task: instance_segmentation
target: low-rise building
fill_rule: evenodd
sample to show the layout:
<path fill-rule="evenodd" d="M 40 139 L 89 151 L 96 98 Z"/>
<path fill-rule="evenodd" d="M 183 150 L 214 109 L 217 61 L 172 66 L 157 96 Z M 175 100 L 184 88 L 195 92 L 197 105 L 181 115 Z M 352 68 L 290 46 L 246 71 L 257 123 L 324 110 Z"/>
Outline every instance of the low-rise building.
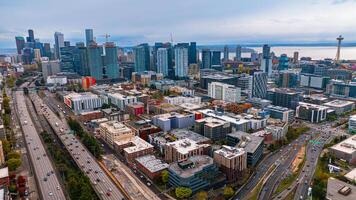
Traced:
<path fill-rule="evenodd" d="M 113 121 L 110 121 L 102 123 L 99 125 L 100 129 L 100 134 L 101 138 L 110 146 L 113 147 L 115 141 L 118 141 L 127 140 L 134 136 L 136 136 L 135 135 L 134 131 L 122 123 L 120 122 Z"/>
<path fill-rule="evenodd" d="M 225 139 L 226 135 L 226 134 L 231 133 L 231 127 L 230 123 L 216 118 L 211 117 L 207 117 L 195 121 L 195 126 L 194 124 L 195 132 L 196 132 L 209 138 L 214 140 Z"/>
<path fill-rule="evenodd" d="M 284 139 L 286 134 L 288 131 L 288 125 L 289 124 L 281 122 L 283 123 L 276 124 L 272 124 L 268 125 L 265 129 L 266 131 L 271 133 L 272 135 L 273 140 L 276 141 L 282 140 Z"/>
<path fill-rule="evenodd" d="M 326 200 L 352 200 L 356 199 L 356 188 L 355 186 L 344 182 L 335 178 L 331 177 L 328 179 L 326 195 Z"/>
<path fill-rule="evenodd" d="M 195 117 L 195 115 L 191 113 L 186 113 L 182 114 L 173 112 L 174 113 L 169 113 L 153 116 L 152 119 L 153 124 L 159 127 L 164 131 L 168 131 L 172 129 L 181 128 L 187 128 L 194 125 Z"/>
<path fill-rule="evenodd" d="M 140 83 L 144 85 L 146 85 L 150 84 L 151 81 L 155 81 L 162 80 L 164 76 L 163 75 L 162 73 L 157 73 L 153 71 L 145 71 L 141 72 L 133 72 L 131 78 L 132 82 Z"/>
<path fill-rule="evenodd" d="M 136 102 L 138 103 L 132 103 L 127 105 L 126 108 L 127 112 L 130 114 L 134 116 L 138 116 L 142 114 L 144 114 L 144 104 L 140 102 Z"/>
<path fill-rule="evenodd" d="M 349 132 L 353 134 L 356 132 L 356 115 L 353 115 L 349 117 L 348 128 Z"/>
<path fill-rule="evenodd" d="M 324 106 L 326 106 L 334 110 L 336 114 L 340 114 L 351 111 L 354 109 L 355 109 L 355 103 L 351 101 L 339 100 L 335 100 L 327 103 L 324 103 Z"/>
<path fill-rule="evenodd" d="M 330 152 L 332 152 L 336 157 L 336 158 L 345 160 L 350 163 L 356 164 L 356 135 L 353 135 L 345 140 L 329 148 Z"/>
<path fill-rule="evenodd" d="M 109 93 L 108 95 L 109 103 L 113 104 L 114 105 L 122 110 L 125 110 L 126 106 L 133 103 L 137 103 L 137 97 L 135 96 L 126 96 L 119 93 Z"/>
<path fill-rule="evenodd" d="M 64 102 L 74 113 L 78 114 L 82 112 L 92 111 L 98 109 L 102 107 L 103 101 L 98 95 L 89 92 L 81 93 L 76 93 L 74 92 L 64 96 Z"/>
<path fill-rule="evenodd" d="M 1 168 L 0 171 L 0 188 L 3 187 L 7 188 L 8 187 L 10 182 L 9 177 L 9 172 L 8 167 L 3 167 L 5 168 Z"/>
<path fill-rule="evenodd" d="M 201 97 L 195 96 L 167 96 L 165 97 L 164 98 L 164 102 L 167 103 L 174 105 L 179 105 L 184 103 L 199 104 L 201 103 Z"/>
<path fill-rule="evenodd" d="M 220 187 L 224 185 L 226 180 L 225 175 L 220 172 L 218 166 L 215 165 L 213 159 L 208 156 L 192 156 L 186 160 L 178 162 L 171 164 L 168 170 L 169 172 L 169 184 L 175 187 L 186 187 L 192 189 L 193 194 L 194 193 L 200 190 L 208 190 L 211 188 Z"/>
<path fill-rule="evenodd" d="M 169 166 L 168 164 L 159 159 L 158 159 L 153 155 L 144 155 L 146 156 L 139 157 L 135 159 L 136 161 L 136 166 L 138 169 L 152 180 L 158 180 L 161 178 L 161 174 L 163 170 L 167 169 Z"/>
<path fill-rule="evenodd" d="M 238 132 L 234 132 L 227 135 L 227 141 L 229 146 L 234 146 L 237 148 L 243 148 L 247 153 L 247 164 L 250 168 L 256 165 L 258 161 L 262 158 L 263 154 L 263 148 L 264 142 L 263 144 L 264 139 L 241 131 L 236 131 Z"/>
<path fill-rule="evenodd" d="M 271 106 L 267 106 L 264 110 L 268 111 L 269 114 L 271 118 L 279 119 L 283 121 L 283 122 L 287 122 L 289 123 L 293 122 L 294 118 L 294 110 L 289 109 L 285 107 L 276 106 L 270 105 Z"/>
<path fill-rule="evenodd" d="M 319 105 L 302 102 L 299 102 L 299 104 L 296 109 L 296 118 L 297 118 L 309 121 L 313 123 L 318 123 L 323 121 L 326 120 L 327 113 L 328 107 Z"/>
<path fill-rule="evenodd" d="M 78 117 L 81 122 L 87 122 L 92 120 L 101 118 L 103 117 L 103 113 L 99 110 L 95 110 L 95 111 L 84 112 L 80 113 L 80 115 Z"/>
<path fill-rule="evenodd" d="M 165 152 L 165 160 L 169 163 L 178 161 L 178 162 L 186 160 L 190 157 L 192 156 L 199 155 L 206 155 L 209 153 L 210 149 L 210 145 L 208 144 L 199 144 L 191 139 L 185 138 L 186 139 L 181 139 L 173 142 L 167 143 L 164 148 Z"/>
<path fill-rule="evenodd" d="M 351 182 L 356 182 L 356 168 L 355 168 L 349 172 L 348 173 L 343 176 Z"/>
<path fill-rule="evenodd" d="M 124 155 L 125 158 L 128 163 L 133 165 L 136 158 L 154 153 L 154 147 L 150 144 L 139 137 L 138 136 L 134 136 L 127 139 L 118 140 L 114 142 L 114 150 Z"/>
<path fill-rule="evenodd" d="M 67 83 L 67 78 L 66 76 L 62 76 L 52 75 L 53 76 L 48 76 L 46 80 L 47 85 L 48 84 L 59 85 L 66 85 Z"/>
<path fill-rule="evenodd" d="M 224 145 L 221 149 L 214 151 L 214 160 L 215 162 L 226 175 L 228 181 L 235 181 L 241 176 L 241 172 L 243 172 L 247 167 L 247 153 L 241 148 L 237 148 L 229 146 Z"/>
<path fill-rule="evenodd" d="M 156 133 L 161 131 L 161 129 L 156 126 L 152 125 L 150 122 L 150 120 L 140 120 L 138 121 L 132 121 L 125 123 L 131 128 L 135 131 L 138 136 L 146 141 L 150 140 L 149 139 L 149 135 Z"/>
<path fill-rule="evenodd" d="M 260 108 L 262 109 L 270 105 L 271 105 L 272 102 L 271 101 L 266 99 L 257 98 L 253 97 L 255 98 L 250 98 L 246 100 L 246 102 L 252 104 L 254 108 L 255 107 Z"/>
<path fill-rule="evenodd" d="M 108 109 L 103 109 L 101 110 L 103 114 L 103 116 L 109 120 L 110 121 L 124 121 L 128 120 L 130 116 L 122 110 L 120 110 L 113 108 L 106 108 Z"/>

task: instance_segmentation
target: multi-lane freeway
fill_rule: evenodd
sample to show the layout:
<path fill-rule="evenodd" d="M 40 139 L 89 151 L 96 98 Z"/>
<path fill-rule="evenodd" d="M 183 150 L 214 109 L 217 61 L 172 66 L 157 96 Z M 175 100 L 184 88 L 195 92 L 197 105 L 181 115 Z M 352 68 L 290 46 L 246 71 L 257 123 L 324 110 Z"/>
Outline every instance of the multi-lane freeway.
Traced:
<path fill-rule="evenodd" d="M 123 194 L 111 180 L 107 174 L 103 170 L 99 165 L 96 160 L 92 155 L 77 138 L 73 135 L 69 133 L 69 128 L 65 120 L 61 120 L 42 100 L 37 94 L 31 93 L 30 95 L 31 99 L 35 106 L 38 114 L 43 114 L 52 128 L 66 148 L 78 166 L 89 178 L 94 188 L 98 195 L 101 199 L 114 200 L 120 200 L 125 199 Z"/>
<path fill-rule="evenodd" d="M 18 116 L 21 125 L 32 164 L 34 169 L 38 187 L 39 187 L 41 194 L 41 198 L 44 199 L 62 200 L 66 199 L 61 185 L 58 178 L 54 172 L 53 166 L 51 162 L 47 156 L 45 149 L 35 128 L 28 111 L 25 102 L 25 97 L 23 91 L 16 91 L 16 100 Z"/>

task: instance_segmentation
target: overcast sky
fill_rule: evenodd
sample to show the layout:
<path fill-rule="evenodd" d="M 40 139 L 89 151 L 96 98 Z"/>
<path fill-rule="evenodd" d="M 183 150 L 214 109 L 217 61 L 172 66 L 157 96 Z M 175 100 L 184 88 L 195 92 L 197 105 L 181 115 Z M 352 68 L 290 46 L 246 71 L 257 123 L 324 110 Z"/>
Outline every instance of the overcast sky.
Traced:
<path fill-rule="evenodd" d="M 270 43 L 281 42 L 309 42 L 332 41 L 341 33 L 347 42 L 356 42 L 356 0 L 0 0 L 1 19 L 0 24 L 0 47 L 15 47 L 14 36 L 27 36 L 27 29 L 32 28 L 35 33 L 35 37 L 44 42 L 53 42 L 53 35 L 56 30 L 64 34 L 65 40 L 76 41 L 84 41 L 84 28 L 93 28 L 95 36 L 99 39 L 101 35 L 107 33 L 111 35 L 111 39 L 121 46 L 129 46 L 144 42 L 152 43 L 156 41 L 169 41 L 172 33 L 174 42 L 191 41 L 196 41 L 200 44 Z"/>

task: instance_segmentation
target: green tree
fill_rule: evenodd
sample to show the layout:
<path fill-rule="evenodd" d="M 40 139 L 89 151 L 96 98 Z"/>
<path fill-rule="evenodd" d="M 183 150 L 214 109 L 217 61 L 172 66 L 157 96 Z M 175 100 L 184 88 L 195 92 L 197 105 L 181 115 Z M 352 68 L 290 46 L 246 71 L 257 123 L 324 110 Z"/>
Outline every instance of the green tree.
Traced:
<path fill-rule="evenodd" d="M 165 184 L 167 184 L 169 179 L 169 172 L 166 170 L 165 170 L 161 172 L 162 182 Z"/>
<path fill-rule="evenodd" d="M 13 159 L 10 159 L 7 161 L 7 165 L 10 171 L 14 171 L 15 170 L 21 165 L 21 161 L 20 159 L 16 159 L 12 158 Z"/>
<path fill-rule="evenodd" d="M 192 190 L 190 188 L 182 187 L 178 187 L 175 189 L 175 193 L 177 197 L 177 198 L 182 199 L 184 199 L 190 197 L 192 194 Z"/>
<path fill-rule="evenodd" d="M 101 109 L 105 109 L 110 108 L 110 105 L 106 103 L 103 103 Z"/>
<path fill-rule="evenodd" d="M 4 153 L 6 154 L 10 152 L 11 150 L 11 146 L 9 141 L 5 139 L 4 139 L 2 140 L 1 140 Z"/>
<path fill-rule="evenodd" d="M 207 200 L 208 198 L 208 193 L 205 191 L 201 191 L 197 193 L 195 199 L 196 200 Z"/>
<path fill-rule="evenodd" d="M 16 193 L 17 191 L 17 189 L 16 184 L 12 183 L 11 183 L 9 187 L 9 192 L 12 193 Z"/>
<path fill-rule="evenodd" d="M 9 152 L 7 156 L 8 159 L 20 159 L 21 156 L 20 153 L 12 151 L 13 152 Z"/>
<path fill-rule="evenodd" d="M 226 199 L 227 199 L 233 196 L 234 195 L 234 191 L 232 187 L 228 186 L 227 185 L 224 189 L 223 194 Z"/>

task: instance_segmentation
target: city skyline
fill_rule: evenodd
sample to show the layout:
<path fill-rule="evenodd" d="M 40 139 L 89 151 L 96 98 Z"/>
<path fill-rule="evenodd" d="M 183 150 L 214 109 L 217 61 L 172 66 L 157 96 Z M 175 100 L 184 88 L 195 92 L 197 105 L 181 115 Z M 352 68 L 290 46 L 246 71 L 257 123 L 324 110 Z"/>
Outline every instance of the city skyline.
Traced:
<path fill-rule="evenodd" d="M 210 2 L 200 0 L 192 2 L 188 1 L 170 2 L 159 0 L 148 3 L 144 2 L 120 1 L 107 0 L 103 2 L 91 1 L 61 2 L 62 5 L 71 5 L 58 10 L 58 5 L 50 2 L 39 0 L 35 4 L 21 0 L 17 0 L 9 2 L 1 2 L 0 5 L 3 9 L 4 14 L 9 20 L 4 20 L 0 26 L 0 48 L 15 48 L 14 40 L 15 36 L 26 36 L 26 29 L 34 29 L 35 38 L 40 38 L 42 42 L 50 42 L 52 46 L 54 42 L 53 34 L 57 31 L 62 32 L 66 40 L 73 42 L 80 41 L 85 41 L 85 28 L 94 28 L 94 35 L 99 42 L 106 39 L 101 36 L 107 33 L 113 37 L 109 38 L 120 46 L 133 46 L 137 44 L 147 42 L 151 44 L 156 41 L 170 41 L 172 33 L 174 42 L 195 41 L 202 45 L 226 44 L 267 43 L 297 43 L 330 42 L 335 41 L 335 36 L 342 34 L 350 42 L 356 41 L 356 23 L 352 18 L 351 14 L 356 4 L 355 0 L 329 0 L 325 1 L 309 0 L 303 2 L 274 0 L 267 2 L 262 2 L 255 0 L 247 2 L 241 1 Z M 37 12 L 33 12 L 34 6 Z"/>

